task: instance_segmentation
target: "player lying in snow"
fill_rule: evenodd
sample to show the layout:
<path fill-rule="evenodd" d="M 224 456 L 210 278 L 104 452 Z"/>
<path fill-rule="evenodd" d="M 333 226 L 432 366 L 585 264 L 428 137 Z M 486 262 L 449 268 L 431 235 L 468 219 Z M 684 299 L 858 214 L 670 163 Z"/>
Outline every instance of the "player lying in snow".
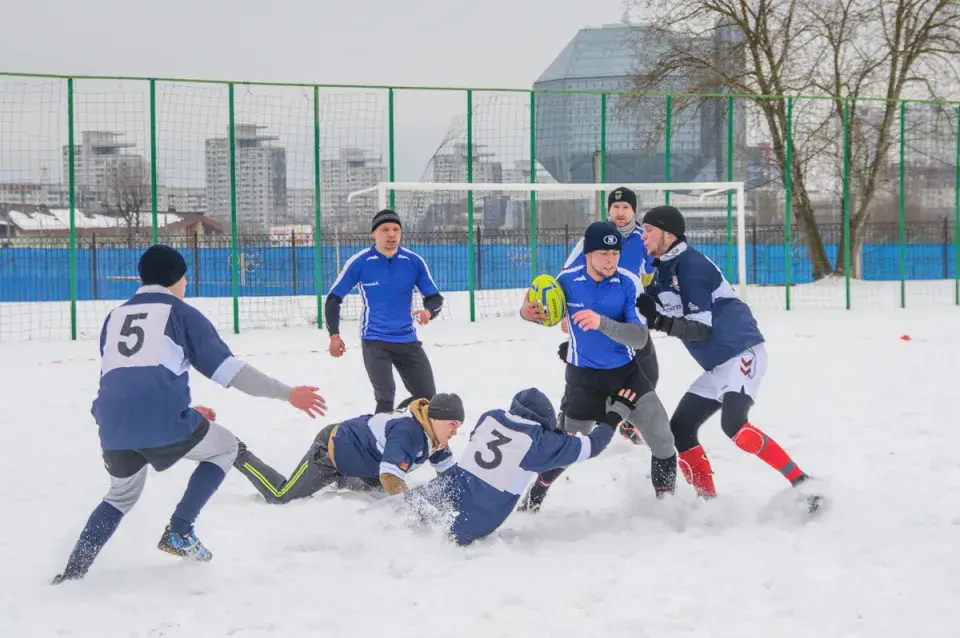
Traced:
<path fill-rule="evenodd" d="M 450 534 L 459 545 L 466 545 L 495 531 L 509 517 L 527 486 L 541 472 L 582 462 L 599 454 L 610 443 L 615 429 L 634 407 L 637 397 L 630 389 L 624 389 L 607 403 L 607 414 L 588 434 L 568 434 L 558 430 L 554 408 L 549 399 L 538 389 L 529 387 L 514 396 L 509 410 L 493 409 L 481 415 L 457 464 L 448 471 L 403 495 L 404 505 L 422 520 L 434 523 L 446 522 L 451 517 Z"/>
<path fill-rule="evenodd" d="M 412 400 L 404 409 L 373 415 L 367 414 L 326 426 L 317 435 L 311 447 L 288 479 L 254 455 L 243 442 L 238 442 L 238 454 L 233 464 L 270 503 L 281 504 L 311 495 L 333 483 L 345 484 L 349 478 L 359 479 L 359 486 L 374 489 L 381 487 L 390 495 L 408 490 L 403 477 L 428 461 L 440 473 L 454 466 L 454 458 L 446 444 L 456 433 L 464 418 L 463 403 L 458 395 L 441 393 L 429 400 L 423 399 Z"/>

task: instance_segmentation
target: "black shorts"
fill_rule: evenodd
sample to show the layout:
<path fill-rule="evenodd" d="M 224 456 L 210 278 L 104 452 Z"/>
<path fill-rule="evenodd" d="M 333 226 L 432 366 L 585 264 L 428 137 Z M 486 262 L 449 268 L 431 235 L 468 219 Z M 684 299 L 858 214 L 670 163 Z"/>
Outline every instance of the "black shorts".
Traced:
<path fill-rule="evenodd" d="M 642 371 L 636 359 L 618 368 L 602 369 L 579 367 L 568 364 L 565 375 L 566 385 L 562 409 L 565 417 L 587 421 L 601 421 L 607 412 L 606 403 L 609 398 L 616 395 L 622 388 L 628 388 L 634 391 L 638 397 L 653 391 L 653 387 Z"/>
<path fill-rule="evenodd" d="M 149 463 L 156 471 L 160 472 L 170 468 L 180 460 L 196 446 L 206 435 L 210 426 L 209 421 L 204 418 L 201 423 L 191 435 L 183 441 L 164 446 L 131 450 L 104 450 L 102 454 L 108 473 L 115 478 L 129 478 L 138 472 Z"/>

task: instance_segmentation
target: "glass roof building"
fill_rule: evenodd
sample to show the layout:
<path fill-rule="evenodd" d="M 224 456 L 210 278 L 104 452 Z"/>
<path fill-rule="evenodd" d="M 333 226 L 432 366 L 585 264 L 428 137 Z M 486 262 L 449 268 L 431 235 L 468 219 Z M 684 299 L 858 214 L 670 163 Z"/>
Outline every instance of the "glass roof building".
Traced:
<path fill-rule="evenodd" d="M 697 102 L 673 98 L 670 111 L 669 175 L 667 161 L 667 103 L 663 96 L 635 98 L 629 108 L 619 95 L 607 95 L 604 116 L 599 92 L 629 90 L 630 78 L 642 72 L 665 48 L 664 36 L 653 33 L 646 25 L 618 25 L 581 29 L 532 86 L 536 90 L 594 91 L 598 94 L 536 94 L 536 159 L 558 182 L 581 183 L 601 181 L 601 147 L 605 148 L 604 182 L 722 181 L 727 179 L 727 98 L 710 98 Z M 746 119 L 744 105 L 734 101 L 734 175 L 741 174 L 745 167 L 738 167 L 746 158 Z M 681 93 L 688 87 L 683 77 L 671 77 L 664 82 L 659 93 Z M 736 37 L 736 33 L 721 28 L 717 30 L 713 43 L 706 42 L 707 47 L 723 47 L 725 39 Z"/>

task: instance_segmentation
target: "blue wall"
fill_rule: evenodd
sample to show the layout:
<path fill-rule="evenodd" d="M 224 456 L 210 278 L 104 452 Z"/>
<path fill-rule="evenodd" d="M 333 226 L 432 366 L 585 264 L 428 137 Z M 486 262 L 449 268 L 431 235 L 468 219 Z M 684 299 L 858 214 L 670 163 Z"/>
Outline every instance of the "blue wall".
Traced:
<path fill-rule="evenodd" d="M 69 301 L 69 253 L 68 249 L 4 248 L 0 250 L 0 301 Z M 240 296 L 315 295 L 315 247 L 241 247 L 247 265 Z M 99 248 L 95 251 L 80 248 L 76 252 L 78 299 L 121 299 L 129 296 L 137 289 L 136 266 L 142 248 Z M 480 289 L 523 288 L 530 282 L 529 247 L 520 244 L 480 245 L 477 270 Z M 182 249 L 188 264 L 189 296 L 230 297 L 231 289 L 229 248 Z M 439 287 L 444 291 L 468 290 L 467 249 L 466 245 L 413 243 L 406 246 L 425 257 Z M 933 279 L 954 278 L 956 270 L 953 246 L 941 244 L 911 244 L 906 246 L 906 279 Z M 748 245 L 746 257 L 749 284 L 780 285 L 785 283 L 784 244 Z M 864 280 L 900 280 L 899 245 L 867 244 L 863 248 Z M 538 248 L 538 272 L 553 273 L 560 271 L 570 247 L 547 244 Z M 810 283 L 812 272 L 804 246 L 794 246 L 791 262 L 791 282 Z M 324 245 L 322 254 L 323 292 L 328 291 L 336 276 L 336 248 Z M 698 247 L 725 270 L 727 253 L 725 245 L 706 245 Z M 365 246 L 357 244 L 340 246 L 340 263 Z M 837 255 L 837 246 L 827 244 L 827 250 L 832 260 Z M 736 260 L 728 276 L 736 283 Z"/>

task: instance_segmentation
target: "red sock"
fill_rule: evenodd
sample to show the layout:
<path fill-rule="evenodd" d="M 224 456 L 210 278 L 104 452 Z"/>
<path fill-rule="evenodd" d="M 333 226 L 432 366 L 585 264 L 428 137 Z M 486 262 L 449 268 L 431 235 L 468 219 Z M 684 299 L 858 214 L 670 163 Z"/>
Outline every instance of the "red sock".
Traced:
<path fill-rule="evenodd" d="M 737 446 L 744 451 L 755 455 L 772 467 L 782 473 L 791 482 L 804 474 L 787 453 L 771 438 L 748 422 L 742 426 L 733 439 Z"/>
<path fill-rule="evenodd" d="M 712 475 L 712 467 L 701 445 L 699 445 L 686 451 L 679 455 L 678 464 L 685 478 L 696 490 L 699 495 L 704 498 L 712 498 L 716 496 L 716 490 Z"/>

